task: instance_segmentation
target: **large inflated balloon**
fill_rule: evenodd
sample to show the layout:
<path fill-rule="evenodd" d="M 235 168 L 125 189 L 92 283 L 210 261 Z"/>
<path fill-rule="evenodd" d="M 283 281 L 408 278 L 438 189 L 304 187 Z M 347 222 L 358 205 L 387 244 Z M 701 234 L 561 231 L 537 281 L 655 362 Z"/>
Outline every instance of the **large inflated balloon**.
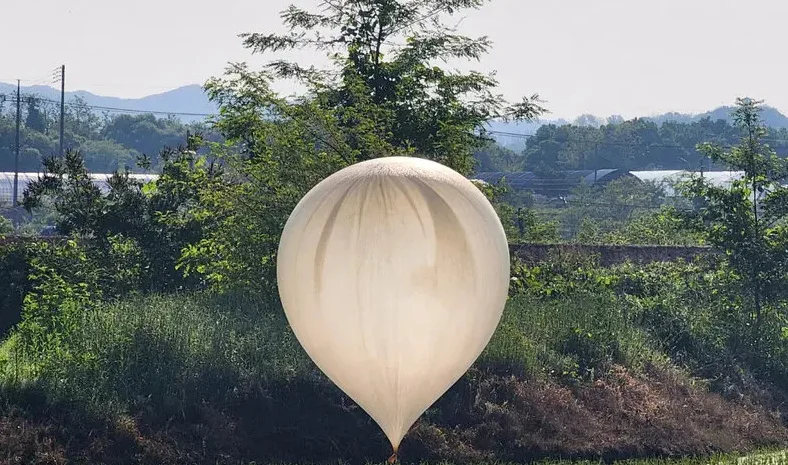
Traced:
<path fill-rule="evenodd" d="M 329 176 L 306 194 L 289 217 L 283 232 L 277 258 L 278 288 L 286 315 L 299 342 L 320 369 L 379 424 L 396 452 L 405 434 L 419 416 L 466 372 L 488 343 L 499 322 L 507 296 L 510 268 L 508 245 L 502 225 L 489 201 L 469 180 L 445 166 L 424 159 L 405 157 L 388 157 L 358 163 Z"/>

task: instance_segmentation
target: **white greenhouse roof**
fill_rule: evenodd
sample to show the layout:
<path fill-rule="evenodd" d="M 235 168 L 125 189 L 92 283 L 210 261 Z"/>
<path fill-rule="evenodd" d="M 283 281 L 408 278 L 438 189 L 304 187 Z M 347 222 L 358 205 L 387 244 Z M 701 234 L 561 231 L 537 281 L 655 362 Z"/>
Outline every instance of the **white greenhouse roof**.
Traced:
<path fill-rule="evenodd" d="M 663 187 L 667 195 L 672 196 L 676 194 L 674 188 L 675 184 L 688 179 L 690 175 L 698 172 L 694 172 L 683 170 L 655 170 L 651 171 L 629 171 L 632 175 L 644 182 L 652 182 Z M 742 177 L 744 173 L 741 171 L 708 171 L 703 173 L 703 177 L 714 186 L 722 187 L 726 187 L 730 186 L 731 182 Z"/>
<path fill-rule="evenodd" d="M 14 172 L 0 172 L 0 206 L 6 205 L 10 205 L 13 199 Z M 29 183 L 38 179 L 44 173 L 26 172 L 20 172 L 18 175 L 17 192 L 18 200 L 21 201 L 24 191 Z M 113 175 L 110 173 L 91 173 L 90 175 L 96 185 L 103 191 L 108 191 L 107 180 Z M 157 179 L 159 175 L 147 174 L 131 174 L 130 177 L 144 182 L 148 182 Z"/>

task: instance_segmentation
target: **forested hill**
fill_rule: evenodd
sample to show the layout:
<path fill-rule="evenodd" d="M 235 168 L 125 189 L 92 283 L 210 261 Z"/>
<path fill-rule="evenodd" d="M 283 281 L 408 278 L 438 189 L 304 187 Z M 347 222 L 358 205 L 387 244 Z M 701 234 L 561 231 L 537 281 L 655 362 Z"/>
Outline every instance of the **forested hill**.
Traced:
<path fill-rule="evenodd" d="M 215 141 L 216 137 L 203 123 L 185 123 L 176 117 L 165 117 L 147 113 L 118 113 L 89 106 L 82 100 L 78 98 L 67 103 L 65 110 L 65 147 L 82 150 L 88 169 L 94 172 L 108 173 L 126 167 L 135 168 L 137 157 L 144 154 L 150 157 L 155 168 L 159 161 L 158 154 L 165 147 L 175 147 L 185 142 L 187 131 L 201 132 Z M 59 106 L 50 101 L 32 96 L 23 96 L 21 108 L 20 171 L 40 171 L 42 157 L 55 155 L 59 149 Z M 0 171 L 13 171 L 15 155 L 16 110 L 14 103 L 6 101 L 4 106 L 0 100 Z"/>
<path fill-rule="evenodd" d="M 598 127 L 608 124 L 616 124 L 625 121 L 623 117 L 615 115 L 607 117 L 601 117 L 589 114 L 584 114 L 571 121 L 564 119 L 547 119 L 537 122 L 494 122 L 490 123 L 489 129 L 498 132 L 513 132 L 523 134 L 532 134 L 541 126 L 550 124 L 559 125 L 569 125 Z M 691 114 L 672 112 L 651 116 L 645 116 L 638 118 L 660 124 L 667 122 L 682 123 L 688 123 L 699 122 L 705 119 L 710 119 L 714 121 L 721 119 L 733 125 L 732 115 L 733 107 L 725 106 L 699 114 Z M 764 106 L 761 116 L 765 125 L 774 128 L 788 128 L 788 117 L 775 108 Z"/>
<path fill-rule="evenodd" d="M 684 123 L 697 122 L 707 118 L 715 121 L 719 119 L 723 119 L 732 124 L 733 123 L 731 115 L 734 108 L 729 106 L 724 106 L 711 111 L 696 115 L 683 114 L 679 113 L 669 113 L 647 118 L 646 119 L 659 123 L 668 122 L 680 122 Z M 788 116 L 784 115 L 777 109 L 772 107 L 764 106 L 760 115 L 765 125 L 774 128 L 788 128 Z"/>
<path fill-rule="evenodd" d="M 477 171 L 539 171 L 613 168 L 630 170 L 699 169 L 725 169 L 725 166 L 715 165 L 700 156 L 696 149 L 697 145 L 704 142 L 714 142 L 724 146 L 734 145 L 741 135 L 727 120 L 706 117 L 695 121 L 685 122 L 666 121 L 661 124 L 649 119 L 637 119 L 606 124 L 599 126 L 568 124 L 562 125 L 550 124 L 539 127 L 534 133 L 527 135 L 512 133 L 492 133 L 498 143 L 491 143 L 475 153 L 479 164 Z M 764 139 L 780 156 L 788 156 L 788 127 L 771 127 Z"/>

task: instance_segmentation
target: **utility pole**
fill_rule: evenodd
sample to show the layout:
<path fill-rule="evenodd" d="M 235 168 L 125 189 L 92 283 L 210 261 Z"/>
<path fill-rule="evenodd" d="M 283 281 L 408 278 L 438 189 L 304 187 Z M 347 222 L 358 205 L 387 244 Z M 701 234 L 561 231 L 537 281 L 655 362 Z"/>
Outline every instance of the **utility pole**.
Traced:
<path fill-rule="evenodd" d="M 62 158 L 64 154 L 64 119 L 65 107 L 64 103 L 65 93 L 65 65 L 61 65 L 61 91 L 60 128 L 59 143 L 60 141 L 60 148 L 59 153 Z"/>
<path fill-rule="evenodd" d="M 15 147 L 15 159 L 14 176 L 12 202 L 15 208 L 18 204 L 18 178 L 19 166 L 20 144 L 21 109 L 21 84 L 20 80 L 17 80 L 17 95 L 16 118 Z"/>

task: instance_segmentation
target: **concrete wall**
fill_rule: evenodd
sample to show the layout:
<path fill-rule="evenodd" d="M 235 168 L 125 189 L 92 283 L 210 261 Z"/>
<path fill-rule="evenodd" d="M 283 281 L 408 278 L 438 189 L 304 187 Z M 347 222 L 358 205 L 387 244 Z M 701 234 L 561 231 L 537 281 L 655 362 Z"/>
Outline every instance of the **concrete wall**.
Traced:
<path fill-rule="evenodd" d="M 605 245 L 553 244 L 510 244 L 510 253 L 513 257 L 517 257 L 527 263 L 532 264 L 552 260 L 560 260 L 562 256 L 570 257 L 585 256 L 594 256 L 598 258 L 601 266 L 608 266 L 623 263 L 627 261 L 635 263 L 646 263 L 660 261 L 672 261 L 678 259 L 692 260 L 694 257 L 718 253 L 708 247 L 662 246 L 641 246 L 627 245 L 623 246 Z"/>

